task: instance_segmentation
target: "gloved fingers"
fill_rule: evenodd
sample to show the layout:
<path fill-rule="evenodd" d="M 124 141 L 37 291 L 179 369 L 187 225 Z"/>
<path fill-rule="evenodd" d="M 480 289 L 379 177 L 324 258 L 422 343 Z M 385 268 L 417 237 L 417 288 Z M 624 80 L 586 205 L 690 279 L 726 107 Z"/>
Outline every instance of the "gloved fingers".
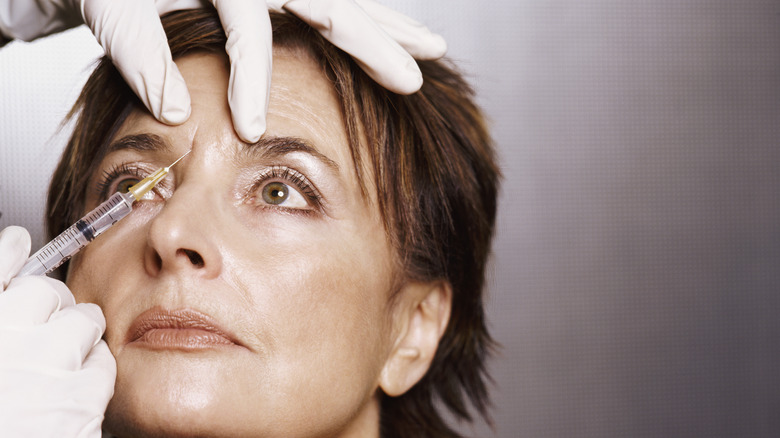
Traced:
<path fill-rule="evenodd" d="M 217 10 L 227 37 L 226 51 L 230 59 L 231 66 L 228 93 L 228 99 L 232 114 L 234 127 L 240 138 L 249 143 L 255 143 L 265 131 L 270 79 L 272 50 L 271 27 L 267 8 L 264 2 L 256 0 L 232 0 L 228 1 L 212 0 L 211 2 Z M 182 9 L 196 8 L 206 6 L 207 2 L 200 0 L 158 0 L 156 5 L 159 14 Z"/>
<path fill-rule="evenodd" d="M 235 130 L 241 139 L 249 143 L 255 143 L 266 130 L 266 115 L 268 104 L 268 91 L 270 87 L 272 63 L 272 30 L 267 7 L 264 1 L 250 0 L 211 0 L 217 10 L 227 38 L 226 51 L 230 60 L 230 72 L 228 88 L 228 98 Z"/>
<path fill-rule="evenodd" d="M 285 12 L 284 9 L 284 5 L 290 0 L 265 0 L 265 2 L 269 11 L 272 11 L 281 13 Z"/>
<path fill-rule="evenodd" d="M 373 19 L 397 42 L 411 55 L 417 60 L 434 60 L 443 57 L 447 50 L 447 45 L 445 40 L 441 35 L 433 33 L 423 24 L 403 14 L 385 6 L 373 0 L 354 0 Z"/>
<path fill-rule="evenodd" d="M 65 284 L 57 280 L 43 276 L 27 276 L 12 279 L 6 291 L 0 295 L 0 327 L 13 327 L 20 328 L 38 325 L 46 323 L 52 314 L 59 310 L 75 305 L 75 300 L 72 294 Z"/>
<path fill-rule="evenodd" d="M 0 231 L 0 292 L 4 291 L 11 280 L 21 269 L 24 265 L 30 253 L 31 241 L 29 233 L 25 228 L 17 226 L 10 226 Z"/>
<path fill-rule="evenodd" d="M 67 418 L 79 418 L 84 420 L 82 428 L 76 436 L 85 438 L 100 436 L 100 428 L 105 410 L 114 392 L 114 387 L 116 379 L 116 362 L 105 342 L 101 340 L 89 353 L 80 370 L 67 377 L 70 381 L 62 381 L 58 389 L 69 396 L 70 403 L 65 406 L 59 406 L 60 411 L 64 409 L 63 416 Z"/>
<path fill-rule="evenodd" d="M 202 8 L 210 5 L 209 1 L 203 0 L 156 0 L 155 5 L 159 15 L 161 16 L 167 13 L 180 10 Z"/>
<path fill-rule="evenodd" d="M 391 91 L 401 94 L 410 94 L 419 90 L 422 84 L 422 75 L 413 57 L 394 40 L 353 0 L 336 0 L 313 2 L 306 0 L 290 0 L 284 4 L 284 9 L 297 16 L 320 32 L 329 41 L 351 55 L 366 73 L 378 83 Z"/>
<path fill-rule="evenodd" d="M 74 7 L 73 2 L 77 4 L 79 0 L 41 1 L 31 1 L 27 0 L 11 1 L 1 1 L 0 12 L 0 33 L 10 38 L 28 41 L 80 25 L 81 21 L 78 11 L 78 7 Z"/>
<path fill-rule="evenodd" d="M 85 21 L 92 30 L 98 41 L 128 84 L 157 120 L 169 124 L 180 124 L 187 120 L 191 112 L 190 98 L 185 82 L 172 58 L 166 37 L 155 4 L 152 0 L 137 0 L 125 2 L 118 2 L 111 0 L 92 0 L 83 4 L 83 13 Z"/>
<path fill-rule="evenodd" d="M 87 356 L 82 365 L 82 372 L 90 373 L 90 381 L 112 382 L 111 391 L 107 391 L 107 396 L 105 401 L 107 404 L 113 392 L 113 382 L 115 381 L 117 372 L 116 365 L 116 361 L 105 341 L 101 339 L 92 349 Z"/>
<path fill-rule="evenodd" d="M 101 436 L 101 424 L 108 404 L 113 394 L 115 379 L 115 364 L 112 357 L 111 362 L 107 362 L 103 370 L 92 367 L 75 371 L 51 368 L 45 364 L 22 367 L 4 367 L 0 363 L 0 421 L 3 437 L 69 437 L 92 438 Z M 106 351 L 98 345 L 95 350 Z"/>
<path fill-rule="evenodd" d="M 53 368 L 73 371 L 81 369 L 84 362 L 90 352 L 99 342 L 105 329 L 105 320 L 102 312 L 97 305 L 90 303 L 80 303 L 53 314 L 48 323 L 40 328 L 39 336 L 46 336 L 50 342 L 41 341 L 39 345 L 46 345 L 47 351 L 38 356 L 45 356 L 47 365 Z"/>
<path fill-rule="evenodd" d="M 93 347 L 99 341 L 105 327 L 105 322 L 100 308 L 93 304 L 78 304 L 53 313 L 46 324 L 24 327 L 16 327 L 0 326 L 0 368 L 9 369 L 29 369 L 49 373 L 80 370 L 85 359 Z"/>

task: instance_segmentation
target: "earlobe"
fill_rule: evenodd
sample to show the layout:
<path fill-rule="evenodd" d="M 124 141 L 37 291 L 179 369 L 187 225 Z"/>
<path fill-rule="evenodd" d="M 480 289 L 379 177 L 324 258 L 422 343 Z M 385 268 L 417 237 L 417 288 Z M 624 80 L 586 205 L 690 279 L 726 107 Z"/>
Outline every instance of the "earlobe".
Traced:
<path fill-rule="evenodd" d="M 423 377 L 428 370 L 435 355 L 439 341 L 445 332 L 451 312 L 452 292 L 450 284 L 444 281 L 430 283 L 409 283 L 400 292 L 399 310 L 394 316 L 398 334 L 391 352 L 383 368 L 380 376 L 379 385 L 385 393 L 391 396 L 399 396 L 406 392 Z"/>

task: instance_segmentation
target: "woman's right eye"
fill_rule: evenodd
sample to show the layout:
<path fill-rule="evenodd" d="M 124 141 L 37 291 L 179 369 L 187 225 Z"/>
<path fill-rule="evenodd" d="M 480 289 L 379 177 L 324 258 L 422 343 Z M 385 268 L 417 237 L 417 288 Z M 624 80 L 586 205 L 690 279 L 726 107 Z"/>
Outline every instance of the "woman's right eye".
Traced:
<path fill-rule="evenodd" d="M 144 175 L 150 172 L 133 165 L 122 164 L 104 171 L 101 179 L 96 187 L 101 202 L 117 192 L 123 193 L 127 193 L 131 187 L 139 182 L 143 179 Z M 153 200 L 156 196 L 160 196 L 159 193 L 155 193 L 156 189 L 152 190 L 143 196 L 142 200 Z"/>
<path fill-rule="evenodd" d="M 125 178 L 120 181 L 117 185 L 117 187 L 116 191 L 122 193 L 127 193 L 131 187 L 141 181 L 137 178 Z"/>

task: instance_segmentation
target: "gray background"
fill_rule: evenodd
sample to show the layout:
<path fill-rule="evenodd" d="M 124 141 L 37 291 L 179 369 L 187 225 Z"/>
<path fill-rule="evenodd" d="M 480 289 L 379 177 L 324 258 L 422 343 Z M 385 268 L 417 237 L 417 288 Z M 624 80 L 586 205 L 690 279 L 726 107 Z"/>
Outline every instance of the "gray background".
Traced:
<path fill-rule="evenodd" d="M 389 4 L 424 22 L 447 38 L 451 55 L 469 75 L 492 122 L 505 176 L 488 302 L 491 327 L 504 348 L 492 366 L 497 437 L 780 437 L 780 297 L 780 135 L 780 0 L 614 0 L 610 1 L 522 0 L 485 1 L 447 0 L 385 0 Z M 19 223 L 34 231 L 35 247 L 43 243 L 41 221 L 44 186 L 61 150 L 64 134 L 53 134 L 83 82 L 86 66 L 100 52 L 83 28 L 31 44 L 14 43 L 0 52 L 0 226 Z M 490 430 L 481 425 L 463 432 L 490 437 Z"/>

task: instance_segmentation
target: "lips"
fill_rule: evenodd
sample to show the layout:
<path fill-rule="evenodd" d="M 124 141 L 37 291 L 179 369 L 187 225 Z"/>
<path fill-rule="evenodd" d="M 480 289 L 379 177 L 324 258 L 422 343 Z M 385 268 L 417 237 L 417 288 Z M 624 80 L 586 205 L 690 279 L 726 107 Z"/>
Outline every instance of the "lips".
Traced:
<path fill-rule="evenodd" d="M 168 310 L 160 308 L 152 308 L 139 315 L 132 323 L 127 334 L 127 341 L 129 345 L 161 350 L 199 350 L 240 345 L 234 336 L 220 326 L 210 317 L 197 311 L 190 309 Z"/>

